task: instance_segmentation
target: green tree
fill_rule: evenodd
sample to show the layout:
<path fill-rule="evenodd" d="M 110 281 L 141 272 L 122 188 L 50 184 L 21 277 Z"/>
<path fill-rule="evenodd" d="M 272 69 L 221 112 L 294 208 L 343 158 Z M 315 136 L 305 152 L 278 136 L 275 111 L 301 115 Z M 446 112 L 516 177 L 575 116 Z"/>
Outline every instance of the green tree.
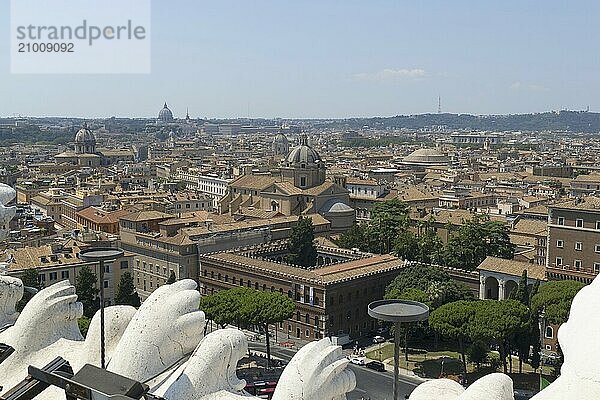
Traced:
<path fill-rule="evenodd" d="M 403 202 L 396 198 L 377 203 L 371 210 L 371 220 L 369 226 L 368 236 L 370 251 L 376 253 L 390 253 L 397 238 L 401 232 L 407 229 L 410 221 L 408 215 L 409 207 Z"/>
<path fill-rule="evenodd" d="M 533 315 L 530 309 L 530 316 L 527 329 L 525 331 L 517 333 L 509 344 L 518 351 L 519 361 L 519 373 L 522 373 L 522 364 L 530 359 L 530 348 L 539 344 L 539 331 L 537 327 L 538 319 L 537 315 Z M 529 308 L 531 302 L 531 298 L 539 288 L 539 280 L 531 288 L 528 284 L 528 277 L 527 270 L 524 269 L 518 285 L 516 289 L 511 292 L 509 298 L 520 302 Z"/>
<path fill-rule="evenodd" d="M 134 307 L 138 307 L 142 304 L 139 296 L 135 288 L 132 275 L 128 272 L 124 272 L 121 276 L 117 289 L 115 296 L 115 303 L 118 305 L 130 305 Z"/>
<path fill-rule="evenodd" d="M 91 319 L 99 308 L 100 306 L 100 299 L 98 298 L 97 277 L 95 273 L 87 266 L 83 266 L 77 275 L 75 287 L 79 302 L 83 304 L 84 315 Z"/>
<path fill-rule="evenodd" d="M 519 302 L 514 300 L 494 301 L 490 300 L 474 302 L 476 310 L 470 324 L 470 336 L 472 341 L 480 340 L 489 343 L 493 343 L 498 345 L 504 373 L 507 373 L 507 367 L 506 360 L 508 353 L 508 342 L 515 335 L 526 330 L 529 326 L 529 311 L 527 307 Z"/>
<path fill-rule="evenodd" d="M 202 297 L 199 308 L 204 311 L 206 316 L 221 326 L 232 324 L 242 327 L 260 326 L 265 332 L 268 362 L 270 363 L 270 344 L 269 325 L 283 321 L 291 317 L 295 308 L 294 302 L 286 296 L 276 292 L 265 292 L 243 287 L 239 287 L 219 292 L 209 296 Z"/>
<path fill-rule="evenodd" d="M 211 295 L 201 297 L 199 308 L 205 313 L 206 318 L 213 321 L 222 328 L 229 324 L 234 324 L 239 326 L 240 322 L 240 303 L 249 289 L 243 287 L 239 287 L 217 292 Z"/>
<path fill-rule="evenodd" d="M 470 337 L 472 329 L 471 323 L 476 314 L 479 301 L 466 301 L 462 300 L 443 305 L 435 310 L 430 314 L 429 321 L 430 326 L 436 331 L 442 335 L 457 341 L 463 364 L 465 374 L 467 370 L 465 351 L 465 343 Z"/>
<path fill-rule="evenodd" d="M 434 282 L 445 282 L 451 279 L 447 273 L 438 267 L 420 264 L 413 264 L 403 269 L 395 279 L 386 287 L 386 298 L 391 299 L 398 299 L 404 291 L 410 288 L 417 289 L 426 292 Z"/>
<path fill-rule="evenodd" d="M 176 282 L 176 277 L 174 271 L 171 271 L 168 280 L 167 279 L 166 284 L 171 284 Z"/>
<path fill-rule="evenodd" d="M 349 230 L 341 234 L 339 238 L 334 242 L 340 247 L 349 249 L 354 248 L 358 248 L 362 251 L 370 251 L 368 244 L 367 236 L 367 232 L 366 225 L 360 225 L 355 223 Z"/>
<path fill-rule="evenodd" d="M 268 368 L 270 366 L 271 357 L 269 325 L 281 322 L 291 317 L 295 309 L 295 305 L 293 301 L 286 296 L 276 292 L 257 291 L 251 289 L 248 299 L 242 307 L 242 319 L 245 324 L 259 326 L 263 328 L 265 332 Z"/>
<path fill-rule="evenodd" d="M 443 243 L 434 230 L 430 228 L 426 228 L 418 237 L 418 254 L 417 261 L 422 263 L 435 264 L 440 263 L 443 251 Z"/>
<path fill-rule="evenodd" d="M 478 370 L 488 359 L 489 350 L 485 343 L 481 341 L 476 341 L 468 348 L 467 352 L 467 356 L 470 362 L 474 363 Z"/>
<path fill-rule="evenodd" d="M 452 280 L 448 273 L 438 267 L 424 264 L 413 264 L 403 269 L 397 277 L 387 286 L 385 299 L 402 299 L 405 292 L 409 289 L 417 289 L 427 294 L 428 304 L 434 309 L 444 304 L 460 300 L 468 300 L 474 298 L 473 292 L 466 285 Z"/>
<path fill-rule="evenodd" d="M 515 246 L 510 241 L 508 226 L 502 222 L 496 221 L 490 221 L 488 216 L 483 216 L 475 215 L 472 220 L 466 222 L 456 231 L 451 235 L 444 249 L 444 263 L 451 267 L 469 270 L 474 270 L 488 256 L 492 256 L 509 259 L 513 259 Z"/>
<path fill-rule="evenodd" d="M 31 269 L 26 269 L 24 273 L 20 277 L 24 286 L 37 290 L 43 289 L 43 285 L 39 279 L 39 268 L 33 268 Z M 25 306 L 31 299 L 35 295 L 30 291 L 25 289 L 22 299 L 17 303 L 16 308 L 17 312 L 21 312 Z"/>
<path fill-rule="evenodd" d="M 538 291 L 531 296 L 531 319 L 536 322 L 532 324 L 532 334 L 539 338 L 540 334 L 537 322 L 543 312 L 544 320 L 551 324 L 559 325 L 567 321 L 569 314 L 572 302 L 575 296 L 585 285 L 576 281 L 567 280 L 563 281 L 551 281 L 540 285 Z M 558 351 L 558 360 L 553 370 L 557 377 L 562 365 L 563 359 L 562 351 Z M 534 347 L 534 354 L 536 349 L 541 349 L 541 344 L 538 340 Z M 537 358 L 531 361 L 539 366 L 540 360 Z"/>
<path fill-rule="evenodd" d="M 404 230 L 399 233 L 394 242 L 394 251 L 397 256 L 403 259 L 407 260 L 416 261 L 419 259 L 420 251 L 420 247 L 419 238 L 415 234 L 408 230 Z"/>
<path fill-rule="evenodd" d="M 293 227 L 288 242 L 288 249 L 289 253 L 286 258 L 289 263 L 305 267 L 312 267 L 316 265 L 317 255 L 317 251 L 314 242 L 314 229 L 311 217 L 304 217 L 300 216 L 297 223 Z"/>
<path fill-rule="evenodd" d="M 563 324 L 568 318 L 570 309 L 574 296 L 586 285 L 576 281 L 567 280 L 563 281 L 551 281 L 540 285 L 537 293 L 532 296 L 531 303 L 532 314 L 537 318 L 543 310 L 545 318 L 550 324 Z"/>

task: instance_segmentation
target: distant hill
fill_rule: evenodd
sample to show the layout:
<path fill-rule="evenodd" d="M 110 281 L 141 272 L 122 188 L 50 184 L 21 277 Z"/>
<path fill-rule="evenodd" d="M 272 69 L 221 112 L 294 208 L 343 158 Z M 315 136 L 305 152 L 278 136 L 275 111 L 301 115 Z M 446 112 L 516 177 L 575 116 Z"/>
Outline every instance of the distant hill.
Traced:
<path fill-rule="evenodd" d="M 442 126 L 449 129 L 464 130 L 515 131 L 563 131 L 587 133 L 593 133 L 600 132 L 600 113 L 595 113 L 583 111 L 561 111 L 530 114 L 498 115 L 481 116 L 466 114 L 452 114 L 448 113 L 434 114 L 404 115 L 389 117 L 355 118 L 340 120 L 329 120 L 325 125 L 356 129 L 366 126 L 373 128 L 397 128 L 416 129 Z"/>

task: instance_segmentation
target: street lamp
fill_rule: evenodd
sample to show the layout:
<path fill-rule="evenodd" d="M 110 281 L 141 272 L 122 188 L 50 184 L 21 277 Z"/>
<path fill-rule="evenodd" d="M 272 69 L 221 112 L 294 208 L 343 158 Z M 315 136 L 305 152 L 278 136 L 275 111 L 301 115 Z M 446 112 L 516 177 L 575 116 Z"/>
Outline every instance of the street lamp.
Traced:
<path fill-rule="evenodd" d="M 123 250 L 117 248 L 101 247 L 90 247 L 92 248 L 85 249 L 80 252 L 80 258 L 85 261 L 95 262 L 99 262 L 100 274 L 99 278 L 100 280 L 100 332 L 101 366 L 102 370 L 106 368 L 105 357 L 105 328 L 104 305 L 104 263 L 107 261 L 113 261 L 123 256 L 124 252 Z"/>
<path fill-rule="evenodd" d="M 394 400 L 399 400 L 399 387 L 398 383 L 399 377 L 400 332 L 400 327 L 402 322 L 413 322 L 427 320 L 429 316 L 429 307 L 422 303 L 414 301 L 404 300 L 380 300 L 368 304 L 368 315 L 379 320 L 386 321 L 394 323 L 394 380 L 393 384 Z"/>
<path fill-rule="evenodd" d="M 545 308 L 543 308 L 541 312 L 539 318 L 540 338 L 540 376 L 539 383 L 540 391 L 542 390 L 543 374 L 543 366 L 544 362 L 543 357 L 544 337 L 545 333 Z"/>

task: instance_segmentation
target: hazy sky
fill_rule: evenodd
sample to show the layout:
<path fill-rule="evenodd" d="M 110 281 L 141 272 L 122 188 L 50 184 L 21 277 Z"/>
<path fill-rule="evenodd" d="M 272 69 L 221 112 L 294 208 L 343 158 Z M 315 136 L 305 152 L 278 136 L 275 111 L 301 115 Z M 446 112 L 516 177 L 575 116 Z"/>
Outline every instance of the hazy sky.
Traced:
<path fill-rule="evenodd" d="M 600 1 L 456 0 L 427 1 L 327 0 L 230 1 L 174 0 L 152 1 L 152 73 L 148 75 L 11 75 L 9 71 L 9 1 L 0 1 L 0 64 L 0 115 L 123 116 L 155 116 L 166 100 L 177 117 L 183 117 L 188 106 L 192 117 L 335 117 L 388 115 L 436 112 L 438 95 L 442 98 L 442 111 L 481 114 L 536 112 L 563 108 L 600 110 L 600 42 Z"/>

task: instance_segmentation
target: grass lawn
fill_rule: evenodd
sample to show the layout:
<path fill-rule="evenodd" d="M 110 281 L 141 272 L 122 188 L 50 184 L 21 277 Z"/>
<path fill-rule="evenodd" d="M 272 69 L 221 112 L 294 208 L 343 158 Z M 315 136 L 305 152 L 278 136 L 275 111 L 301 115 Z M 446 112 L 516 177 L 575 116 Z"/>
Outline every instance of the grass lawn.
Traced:
<path fill-rule="evenodd" d="M 400 361 L 400 367 L 414 372 L 421 376 L 429 378 L 439 378 L 442 368 L 442 360 L 444 361 L 443 372 L 447 375 L 458 375 L 462 373 L 462 364 L 459 353 L 455 351 L 428 351 L 413 349 L 409 348 L 409 361 L 405 361 L 404 350 L 405 349 L 401 348 Z M 539 384 L 539 375 L 527 364 L 523 362 L 523 374 L 518 374 L 518 358 L 513 356 L 513 373 L 508 373 L 513 379 L 516 388 L 534 390 Z M 393 363 L 394 347 L 393 343 L 384 343 L 379 347 L 373 347 L 375 348 L 365 354 L 370 359 L 387 361 L 389 363 Z M 467 363 L 468 377 L 469 382 L 473 382 L 481 376 L 494 372 L 489 365 L 484 365 L 477 371 L 474 364 Z M 497 371 L 502 372 L 502 366 Z"/>

